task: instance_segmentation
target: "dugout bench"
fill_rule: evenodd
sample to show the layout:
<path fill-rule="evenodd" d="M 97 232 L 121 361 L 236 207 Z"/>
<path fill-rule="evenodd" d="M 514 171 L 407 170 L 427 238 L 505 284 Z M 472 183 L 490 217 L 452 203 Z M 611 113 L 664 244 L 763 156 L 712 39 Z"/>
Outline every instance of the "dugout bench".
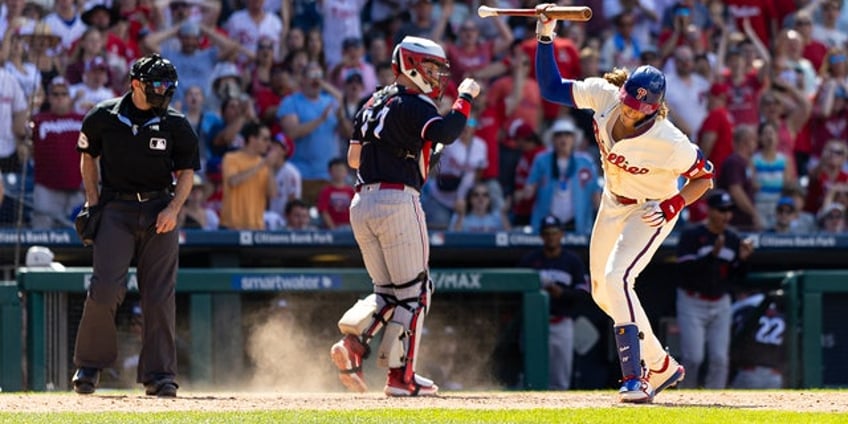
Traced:
<path fill-rule="evenodd" d="M 228 341 L 243 340 L 240 327 L 232 324 L 239 317 L 241 292 L 346 292 L 367 295 L 373 288 L 364 269 L 271 269 L 216 268 L 212 269 L 181 269 L 178 274 L 176 292 L 189 294 L 190 347 L 192 358 L 189 368 L 192 385 L 202 386 L 213 383 L 213 368 L 228 365 L 219 361 L 213 353 L 225 349 L 241 349 Z M 67 302 L 61 302 L 61 293 L 85 293 L 92 272 L 90 267 L 70 267 L 63 270 L 44 268 L 20 268 L 17 275 L 18 289 L 24 294 L 27 321 L 26 352 L 27 387 L 12 384 L 3 387 L 3 391 L 29 390 L 42 391 L 56 388 L 52 382 L 61 381 L 68 375 L 67 360 L 62 363 L 57 347 L 68 346 L 67 315 Z M 432 271 L 436 296 L 440 293 L 477 293 L 481 294 L 512 293 L 519 295 L 521 304 L 524 388 L 531 390 L 545 390 L 548 385 L 548 295 L 541 287 L 537 272 L 525 269 L 445 269 Z M 22 381 L 20 370 L 7 376 L 8 370 L 2 369 L 4 380 Z M 135 270 L 131 269 L 128 278 L 128 290 L 137 290 Z M 60 320 L 64 320 L 65 328 L 63 332 Z M 2 354 L 8 353 L 4 344 Z"/>

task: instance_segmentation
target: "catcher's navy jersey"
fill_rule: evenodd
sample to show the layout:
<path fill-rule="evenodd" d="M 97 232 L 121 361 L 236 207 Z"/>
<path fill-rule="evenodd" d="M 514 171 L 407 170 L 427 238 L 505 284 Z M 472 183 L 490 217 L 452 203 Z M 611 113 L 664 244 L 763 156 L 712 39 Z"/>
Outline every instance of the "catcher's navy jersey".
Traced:
<path fill-rule="evenodd" d="M 402 87 L 391 85 L 375 93 L 355 117 L 351 143 L 358 143 L 362 145 L 360 166 L 357 175 L 357 185 L 381 182 L 401 183 L 420 191 L 428 173 L 433 141 L 437 141 L 448 144 L 454 140 L 428 140 L 424 137 L 430 125 L 443 119 L 439 114 L 433 101 L 425 96 L 405 92 Z"/>

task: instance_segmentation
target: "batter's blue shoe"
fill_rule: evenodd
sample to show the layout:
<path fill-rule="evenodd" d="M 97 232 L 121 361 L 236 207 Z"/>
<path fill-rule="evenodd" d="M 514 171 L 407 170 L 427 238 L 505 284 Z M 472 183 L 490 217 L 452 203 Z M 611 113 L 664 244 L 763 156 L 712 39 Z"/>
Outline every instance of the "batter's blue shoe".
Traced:
<path fill-rule="evenodd" d="M 655 390 L 655 395 L 660 393 L 664 389 L 675 386 L 685 378 L 685 368 L 681 365 L 673 358 L 667 354 L 659 370 L 649 369 L 647 378 L 648 382 Z"/>
<path fill-rule="evenodd" d="M 619 391 L 620 402 L 637 403 L 648 403 L 652 401 L 654 396 L 654 390 L 646 378 L 646 371 L 642 365 L 640 342 L 643 336 L 635 324 L 614 325 L 614 332 L 622 374 L 622 385 Z"/>
<path fill-rule="evenodd" d="M 639 377 L 633 377 L 624 380 L 619 391 L 619 397 L 621 402 L 630 403 L 648 403 L 652 402 L 655 394 L 653 389 L 645 378 Z"/>

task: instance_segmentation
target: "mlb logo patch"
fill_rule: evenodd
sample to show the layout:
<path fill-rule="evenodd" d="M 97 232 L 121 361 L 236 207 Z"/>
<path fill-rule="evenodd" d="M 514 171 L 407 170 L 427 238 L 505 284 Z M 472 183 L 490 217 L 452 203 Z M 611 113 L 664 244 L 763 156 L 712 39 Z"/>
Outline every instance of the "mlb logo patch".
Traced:
<path fill-rule="evenodd" d="M 150 139 L 149 146 L 150 150 L 158 150 L 162 151 L 166 150 L 167 146 L 167 142 L 166 139 L 162 138 L 155 138 L 155 137 Z"/>

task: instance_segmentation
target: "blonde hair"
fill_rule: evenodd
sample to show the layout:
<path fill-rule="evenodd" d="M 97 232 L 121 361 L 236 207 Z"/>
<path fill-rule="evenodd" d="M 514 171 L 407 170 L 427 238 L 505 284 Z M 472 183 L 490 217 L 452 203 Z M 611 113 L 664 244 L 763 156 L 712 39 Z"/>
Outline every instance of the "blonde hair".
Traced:
<path fill-rule="evenodd" d="M 603 76 L 604 79 L 617 87 L 622 87 L 629 76 L 628 70 L 624 68 L 614 68 L 612 71 L 606 72 Z M 657 118 L 662 119 L 666 118 L 668 113 L 668 107 L 664 99 L 657 113 Z"/>

